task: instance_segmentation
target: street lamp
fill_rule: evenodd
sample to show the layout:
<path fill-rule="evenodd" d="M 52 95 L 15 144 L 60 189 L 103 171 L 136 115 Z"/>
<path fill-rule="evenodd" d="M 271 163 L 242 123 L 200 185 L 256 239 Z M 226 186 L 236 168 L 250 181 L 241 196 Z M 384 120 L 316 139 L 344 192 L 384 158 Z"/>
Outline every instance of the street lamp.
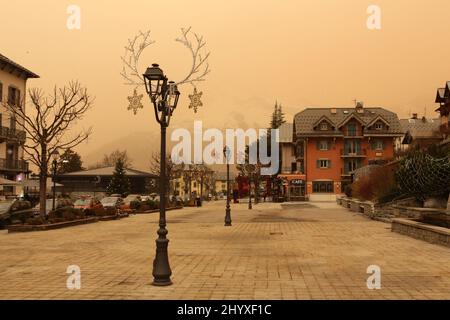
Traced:
<path fill-rule="evenodd" d="M 168 240 L 166 236 L 168 232 L 166 228 L 166 190 L 167 186 L 166 175 L 166 129 L 169 124 L 171 116 L 177 105 L 180 93 L 177 88 L 176 84 L 172 81 L 168 82 L 167 78 L 158 64 L 152 64 L 143 75 L 146 91 L 154 107 L 156 121 L 160 124 L 161 133 L 160 156 L 160 209 L 159 228 L 157 232 L 158 236 L 156 240 L 156 254 L 153 263 L 153 270 L 152 274 L 154 278 L 152 284 L 158 286 L 166 286 L 172 284 L 170 277 L 172 273 L 170 268 L 168 256 Z"/>
<path fill-rule="evenodd" d="M 56 180 L 57 162 L 59 155 L 59 153 L 56 148 L 51 154 L 51 155 L 53 159 L 52 163 L 53 171 L 53 178 L 52 176 L 53 182 L 53 190 L 52 209 L 54 212 L 55 208 L 56 190 Z"/>
<path fill-rule="evenodd" d="M 231 152 L 229 147 L 225 146 L 223 149 L 224 156 L 226 160 L 227 168 L 227 193 L 226 202 L 225 221 L 225 226 L 231 226 L 232 224 L 230 208 L 230 192 L 229 179 L 230 181 L 229 172 L 229 161 Z"/>

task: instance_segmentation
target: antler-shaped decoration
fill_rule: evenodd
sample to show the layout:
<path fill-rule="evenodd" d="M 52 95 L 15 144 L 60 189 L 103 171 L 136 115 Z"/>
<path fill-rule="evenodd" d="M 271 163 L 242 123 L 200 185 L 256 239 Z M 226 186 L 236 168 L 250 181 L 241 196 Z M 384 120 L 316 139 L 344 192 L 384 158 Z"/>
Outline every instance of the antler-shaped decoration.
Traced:
<path fill-rule="evenodd" d="M 149 46 L 155 42 L 150 39 L 150 30 L 144 32 L 140 31 L 133 39 L 128 39 L 128 46 L 125 47 L 125 55 L 120 58 L 124 64 L 123 69 L 121 73 L 122 77 L 126 80 L 126 85 L 143 86 L 144 82 L 142 76 L 142 72 L 139 72 L 138 65 L 140 56 L 145 49 Z"/>
<path fill-rule="evenodd" d="M 191 53 L 193 61 L 191 69 L 187 76 L 182 80 L 176 83 L 178 86 L 189 83 L 193 85 L 196 82 L 204 81 L 207 74 L 210 72 L 208 60 L 210 53 L 209 51 L 202 57 L 201 51 L 206 44 L 202 36 L 200 36 L 193 32 L 195 39 L 195 43 L 189 39 L 189 34 L 191 30 L 191 26 L 187 29 L 181 28 L 182 33 L 182 37 L 174 40 L 181 43 L 189 49 Z"/>
<path fill-rule="evenodd" d="M 189 49 L 192 56 L 192 66 L 189 72 L 184 79 L 176 83 L 177 87 L 184 84 L 190 84 L 195 87 L 193 94 L 189 96 L 191 102 L 189 106 L 196 112 L 198 108 L 203 105 L 201 101 L 202 92 L 197 92 L 195 85 L 196 82 L 205 81 L 205 78 L 210 72 L 208 59 L 211 52 L 202 55 L 202 51 L 206 44 L 203 37 L 191 32 L 191 27 L 187 28 L 181 28 L 182 36 L 174 40 L 179 42 Z M 136 113 L 137 109 L 142 108 L 140 101 L 143 95 L 138 95 L 136 91 L 137 88 L 145 85 L 142 75 L 138 68 L 140 56 L 146 48 L 156 42 L 150 39 L 150 30 L 145 32 L 140 31 L 134 38 L 128 40 L 128 44 L 125 48 L 125 54 L 121 58 L 124 65 L 121 74 L 125 81 L 125 84 L 135 86 L 134 92 L 133 96 L 128 97 L 130 104 L 128 109 Z M 190 34 L 194 34 L 194 39 L 190 39 Z"/>

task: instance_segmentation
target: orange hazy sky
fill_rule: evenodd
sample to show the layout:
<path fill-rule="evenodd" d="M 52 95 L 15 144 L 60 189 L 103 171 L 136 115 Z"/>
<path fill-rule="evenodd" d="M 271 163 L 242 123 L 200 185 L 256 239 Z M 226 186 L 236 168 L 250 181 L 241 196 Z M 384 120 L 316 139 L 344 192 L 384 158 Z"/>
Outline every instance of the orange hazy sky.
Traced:
<path fill-rule="evenodd" d="M 147 109 L 134 116 L 127 108 L 131 88 L 124 85 L 120 73 L 122 66 L 120 59 L 128 39 L 141 30 L 152 30 L 152 39 L 157 42 L 147 49 L 141 60 L 142 71 L 153 62 L 158 62 L 170 78 L 180 80 L 191 66 L 189 52 L 174 40 L 180 33 L 180 28 L 191 26 L 193 30 L 206 38 L 210 57 L 211 72 L 206 81 L 197 87 L 203 92 L 203 106 L 196 115 L 188 107 L 192 86 L 181 87 L 182 97 L 171 125 L 192 127 L 193 119 L 202 119 L 205 127 L 266 127 L 276 99 L 282 103 L 288 119 L 307 106 L 351 106 L 355 98 L 370 106 L 382 106 L 395 111 L 402 117 L 408 117 L 411 111 L 436 117 L 434 99 L 436 89 L 450 79 L 450 44 L 448 40 L 450 32 L 450 2 L 446 0 L 278 0 L 161 0 L 93 1 L 81 0 L 63 1 L 47 0 L 33 1 L 18 0 L 2 3 L 1 35 L 2 43 L 1 53 L 39 74 L 42 78 L 29 81 L 29 86 L 38 86 L 47 89 L 74 79 L 80 80 L 96 98 L 94 107 L 78 126 L 83 127 L 94 126 L 94 134 L 88 143 L 78 147 L 82 154 L 91 154 L 99 147 L 133 133 L 157 135 L 159 131 L 147 98 L 143 100 Z M 382 15 L 382 30 L 370 30 L 366 28 L 367 7 L 372 4 L 380 6 Z M 66 29 L 67 8 L 71 3 L 81 7 L 81 30 Z"/>

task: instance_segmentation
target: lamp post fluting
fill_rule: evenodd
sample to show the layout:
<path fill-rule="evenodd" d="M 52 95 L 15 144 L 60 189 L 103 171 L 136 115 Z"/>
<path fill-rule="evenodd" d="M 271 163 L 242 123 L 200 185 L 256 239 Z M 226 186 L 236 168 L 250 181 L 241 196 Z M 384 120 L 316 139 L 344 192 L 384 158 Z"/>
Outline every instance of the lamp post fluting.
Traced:
<path fill-rule="evenodd" d="M 226 201 L 225 220 L 225 226 L 230 226 L 232 225 L 230 203 L 230 187 L 229 183 L 230 179 L 229 170 L 229 165 L 230 149 L 226 145 L 223 150 L 224 156 L 226 160 L 227 170 L 227 192 Z"/>
<path fill-rule="evenodd" d="M 59 153 L 56 149 L 55 151 L 53 151 L 51 155 L 53 156 L 52 167 L 52 176 L 53 184 L 52 207 L 52 211 L 54 211 L 56 206 L 56 179 L 57 163 L 57 159 L 59 155 Z"/>
<path fill-rule="evenodd" d="M 166 129 L 169 125 L 171 116 L 177 105 L 180 93 L 177 88 L 176 84 L 171 81 L 169 83 L 167 78 L 157 64 L 153 64 L 148 68 L 143 76 L 147 94 L 148 94 L 154 108 L 156 121 L 160 124 L 161 137 L 160 150 L 160 207 L 159 228 L 157 232 L 158 236 L 156 240 L 156 254 L 153 263 L 153 270 L 152 274 L 154 278 L 152 284 L 158 286 L 166 286 L 172 284 L 170 277 L 172 273 L 169 263 L 168 252 L 168 244 L 166 224 L 166 193 L 167 187 L 166 164 Z"/>

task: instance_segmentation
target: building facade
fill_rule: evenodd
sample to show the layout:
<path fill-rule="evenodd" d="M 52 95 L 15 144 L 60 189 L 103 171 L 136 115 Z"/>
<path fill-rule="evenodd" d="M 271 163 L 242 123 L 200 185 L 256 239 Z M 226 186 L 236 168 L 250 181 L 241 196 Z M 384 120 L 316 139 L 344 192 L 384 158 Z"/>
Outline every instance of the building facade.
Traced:
<path fill-rule="evenodd" d="M 287 200 L 300 200 L 304 198 L 312 200 L 331 200 L 338 194 L 343 193 L 346 185 L 352 183 L 352 175 L 354 171 L 366 165 L 385 163 L 394 158 L 394 150 L 395 140 L 403 136 L 402 128 L 396 114 L 382 108 L 366 108 L 359 102 L 355 108 L 307 108 L 294 116 L 292 143 L 288 141 L 283 142 L 283 130 L 280 130 L 280 135 L 282 154 L 282 168 L 279 176 L 283 181 L 283 185 Z"/>
<path fill-rule="evenodd" d="M 0 54 L 0 175 L 7 179 L 17 181 L 22 181 L 29 172 L 28 163 L 24 159 L 24 151 L 23 146 L 26 139 L 26 135 L 23 121 L 14 118 L 8 109 L 13 108 L 19 105 L 25 106 L 26 86 L 28 78 L 38 78 L 39 76 L 4 56 Z M 1 193 L 6 195 L 13 194 L 17 194 L 16 187 L 10 186 L 3 186 Z"/>

